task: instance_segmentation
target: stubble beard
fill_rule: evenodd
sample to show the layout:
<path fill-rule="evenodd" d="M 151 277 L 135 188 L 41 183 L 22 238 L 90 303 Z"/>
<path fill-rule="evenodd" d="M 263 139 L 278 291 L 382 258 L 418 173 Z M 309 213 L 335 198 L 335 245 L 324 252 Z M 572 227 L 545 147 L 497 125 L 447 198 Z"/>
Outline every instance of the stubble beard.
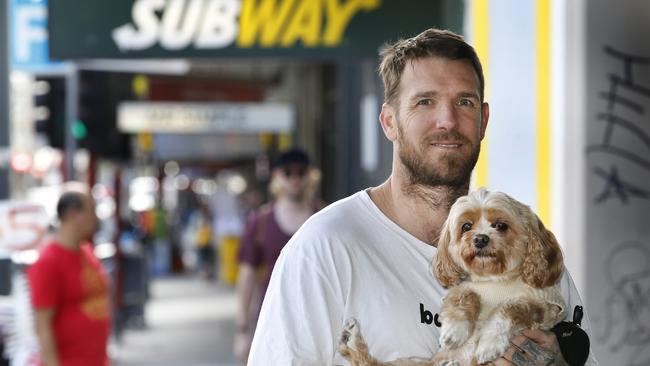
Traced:
<path fill-rule="evenodd" d="M 480 151 L 480 144 L 476 145 L 468 156 L 451 153 L 446 156 L 441 156 L 436 164 L 428 163 L 425 155 L 432 141 L 425 141 L 420 144 L 419 148 L 406 140 L 401 124 L 398 125 L 399 158 L 406 171 L 406 185 L 404 189 L 408 192 L 422 196 L 426 196 L 427 200 L 432 200 L 432 195 L 424 193 L 433 189 L 445 191 L 454 196 L 459 196 L 467 194 L 472 171 L 477 162 Z M 470 144 L 469 140 L 455 131 L 437 135 L 434 140 L 441 141 L 459 141 L 465 144 Z M 439 207 L 444 202 L 429 202 L 434 206 Z"/>

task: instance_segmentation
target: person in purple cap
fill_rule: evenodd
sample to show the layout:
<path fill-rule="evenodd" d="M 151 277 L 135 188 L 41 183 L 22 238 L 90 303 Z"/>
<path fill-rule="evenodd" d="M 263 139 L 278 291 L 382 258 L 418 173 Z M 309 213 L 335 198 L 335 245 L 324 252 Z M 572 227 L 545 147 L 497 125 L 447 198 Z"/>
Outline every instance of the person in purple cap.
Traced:
<path fill-rule="evenodd" d="M 249 216 L 242 238 L 239 256 L 240 264 L 238 278 L 239 305 L 237 316 L 237 332 L 234 345 L 235 354 L 242 363 L 246 363 L 251 340 L 257 318 L 271 275 L 275 263 L 282 249 L 292 236 L 309 217 L 324 206 L 322 201 L 315 199 L 315 193 L 320 182 L 320 172 L 311 166 L 308 155 L 302 149 L 292 149 L 279 154 L 273 165 L 269 189 L 274 199 Z M 264 271 L 261 280 L 257 275 L 259 270 Z M 260 289 L 256 296 L 256 287 Z"/>

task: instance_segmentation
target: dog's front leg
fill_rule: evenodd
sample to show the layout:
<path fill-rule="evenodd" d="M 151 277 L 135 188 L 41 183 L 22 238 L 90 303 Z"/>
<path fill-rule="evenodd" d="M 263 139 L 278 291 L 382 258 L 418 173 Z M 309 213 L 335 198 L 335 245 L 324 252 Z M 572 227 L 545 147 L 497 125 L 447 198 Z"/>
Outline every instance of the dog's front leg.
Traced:
<path fill-rule="evenodd" d="M 482 330 L 476 349 L 475 356 L 479 364 L 487 363 L 501 357 L 510 346 L 510 342 L 511 338 L 525 328 L 531 328 L 536 329 L 545 323 L 546 314 L 548 307 L 544 302 L 520 299 L 508 302 L 497 308 L 489 318 Z"/>
<path fill-rule="evenodd" d="M 346 321 L 341 334 L 339 341 L 338 349 L 341 355 L 347 359 L 354 366 L 381 366 L 383 364 L 374 359 L 369 353 L 368 347 L 361 334 L 359 325 L 356 319 L 351 318 Z"/>
<path fill-rule="evenodd" d="M 481 303 L 479 295 L 469 289 L 457 287 L 451 289 L 443 300 L 440 317 L 441 327 L 440 343 L 443 349 L 454 349 L 464 344 L 473 332 L 479 315 Z"/>

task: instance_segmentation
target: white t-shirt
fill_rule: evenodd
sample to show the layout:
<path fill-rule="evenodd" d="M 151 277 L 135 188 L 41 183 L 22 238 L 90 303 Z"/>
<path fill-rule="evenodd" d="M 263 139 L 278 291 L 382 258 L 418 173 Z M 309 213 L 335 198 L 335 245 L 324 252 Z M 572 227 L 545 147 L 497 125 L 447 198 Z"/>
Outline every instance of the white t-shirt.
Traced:
<path fill-rule="evenodd" d="M 433 315 L 439 311 L 442 298 L 447 292 L 434 277 L 431 267 L 436 248 L 419 240 L 388 219 L 372 201 L 366 191 L 362 191 L 334 203 L 310 218 L 286 245 L 276 263 L 260 314 L 248 362 L 248 366 L 289 365 L 350 365 L 337 351 L 338 339 L 344 323 L 350 317 L 356 318 L 372 355 L 379 360 L 387 361 L 407 357 L 431 358 L 439 348 L 439 330 L 433 322 Z M 569 312 L 581 301 L 570 276 L 565 272 L 560 284 Z M 586 315 L 581 326 L 588 331 L 589 323 Z"/>

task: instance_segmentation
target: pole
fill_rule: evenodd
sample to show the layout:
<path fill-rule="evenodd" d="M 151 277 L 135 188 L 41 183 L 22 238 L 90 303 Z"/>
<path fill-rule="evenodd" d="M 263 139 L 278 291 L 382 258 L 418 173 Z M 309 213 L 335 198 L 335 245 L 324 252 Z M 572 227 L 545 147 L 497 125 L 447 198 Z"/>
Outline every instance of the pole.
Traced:
<path fill-rule="evenodd" d="M 5 200 L 9 199 L 9 171 L 10 143 L 9 134 L 10 130 L 9 109 L 9 97 L 10 93 L 9 82 L 9 75 L 8 18 L 9 7 L 8 1 L 0 0 L 0 200 Z M 0 295 L 5 296 L 11 294 L 11 287 L 12 261 L 4 250 L 0 255 Z M 2 355 L 0 355 L 0 363 L 2 360 Z"/>
<path fill-rule="evenodd" d="M 10 93 L 9 80 L 9 52 L 8 33 L 9 29 L 8 22 L 8 14 L 9 8 L 8 1 L 0 0 L 0 200 L 9 199 L 9 156 L 10 142 L 9 135 L 10 131 L 9 108 L 9 97 Z"/>
<path fill-rule="evenodd" d="M 72 65 L 66 76 L 65 101 L 65 130 L 64 134 L 65 158 L 65 170 L 67 173 L 67 180 L 75 180 L 74 158 L 77 142 L 73 134 L 73 126 L 76 122 L 78 118 L 79 75 L 76 66 Z"/>

